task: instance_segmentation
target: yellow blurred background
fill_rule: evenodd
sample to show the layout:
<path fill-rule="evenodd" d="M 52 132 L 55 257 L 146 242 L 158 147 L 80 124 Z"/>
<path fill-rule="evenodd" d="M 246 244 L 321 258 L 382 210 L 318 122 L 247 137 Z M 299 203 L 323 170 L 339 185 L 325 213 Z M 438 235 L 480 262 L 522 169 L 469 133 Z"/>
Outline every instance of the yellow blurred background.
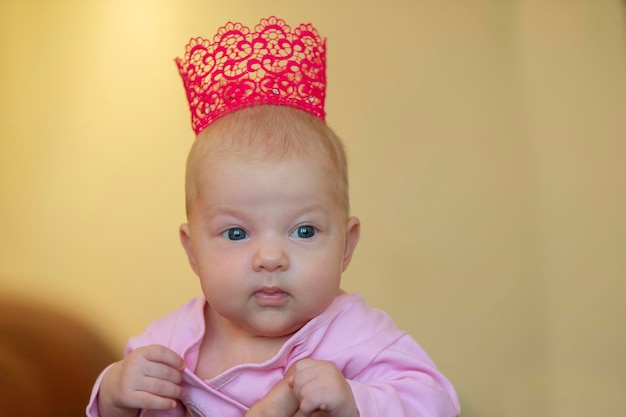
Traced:
<path fill-rule="evenodd" d="M 177 227 L 185 220 L 183 186 L 185 156 L 193 139 L 184 91 L 173 61 L 193 35 L 209 37 L 229 19 L 251 25 L 273 13 L 291 24 L 311 21 L 328 40 L 327 121 L 345 141 L 349 156 L 353 213 L 362 219 L 362 239 L 344 281 L 346 291 L 361 292 L 371 304 L 385 310 L 420 342 L 458 389 L 465 417 L 621 415 L 626 383 L 626 134 L 626 5 L 621 0 L 371 0 L 231 0 L 227 1 L 193 0 L 0 0 L 0 293 L 60 306 L 86 321 L 119 351 L 128 337 L 142 331 L 146 324 L 201 292 L 177 238 Z"/>

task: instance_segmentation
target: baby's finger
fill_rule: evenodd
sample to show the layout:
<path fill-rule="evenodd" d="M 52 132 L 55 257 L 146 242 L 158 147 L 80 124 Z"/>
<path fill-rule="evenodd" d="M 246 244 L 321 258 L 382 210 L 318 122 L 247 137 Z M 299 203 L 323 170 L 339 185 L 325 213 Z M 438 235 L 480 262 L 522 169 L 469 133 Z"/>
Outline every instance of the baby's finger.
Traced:
<path fill-rule="evenodd" d="M 137 392 L 145 392 L 152 395 L 173 399 L 177 399 L 182 397 L 183 393 L 182 387 L 175 383 L 158 378 L 146 377 L 148 378 L 143 378 L 137 387 Z"/>
<path fill-rule="evenodd" d="M 278 382 L 270 391 L 245 414 L 245 417 L 293 417 L 298 408 L 299 404 L 291 389 L 288 385 L 286 380 L 284 379 Z"/>
<path fill-rule="evenodd" d="M 184 360 L 177 353 L 170 349 L 164 346 L 160 345 L 151 345 L 142 349 L 142 352 L 145 358 L 150 361 L 162 363 L 173 367 L 176 369 L 180 370 L 184 369 L 185 365 Z"/>
<path fill-rule="evenodd" d="M 319 377 L 322 370 L 317 361 L 303 360 L 293 365 L 294 371 L 289 380 L 290 385 L 300 398 L 306 395 L 308 391 L 315 388 L 316 386 L 320 384 Z"/>
<path fill-rule="evenodd" d="M 152 362 L 147 365 L 144 370 L 144 376 L 158 379 L 170 382 L 178 385 L 181 381 L 183 372 L 181 370 L 173 368 L 173 367 L 165 364 Z"/>
<path fill-rule="evenodd" d="M 288 381 L 289 386 L 293 388 L 294 386 L 296 375 L 302 381 L 303 372 L 306 372 L 307 369 L 314 367 L 317 361 L 312 359 L 306 358 L 301 360 L 300 360 L 292 365 L 287 371 L 284 378 Z"/>
<path fill-rule="evenodd" d="M 310 414 L 305 414 L 305 412 L 299 409 L 292 417 L 328 417 L 329 413 L 325 411 L 315 411 Z"/>
<path fill-rule="evenodd" d="M 169 410 L 175 408 L 177 405 L 177 401 L 172 398 L 162 397 L 148 392 L 142 391 L 138 391 L 136 394 L 136 403 L 131 407 L 135 408 L 149 410 Z"/>

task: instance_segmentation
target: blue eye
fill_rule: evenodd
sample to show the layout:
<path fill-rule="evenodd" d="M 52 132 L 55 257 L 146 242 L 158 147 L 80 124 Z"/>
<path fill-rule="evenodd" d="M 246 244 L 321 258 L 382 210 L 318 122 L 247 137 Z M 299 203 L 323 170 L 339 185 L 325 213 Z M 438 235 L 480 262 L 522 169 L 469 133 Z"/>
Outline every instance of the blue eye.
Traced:
<path fill-rule="evenodd" d="M 242 240 L 246 238 L 247 234 L 243 229 L 239 228 L 230 228 L 222 233 L 222 237 L 223 236 L 228 239 L 234 241 Z"/>
<path fill-rule="evenodd" d="M 316 233 L 316 231 L 315 227 L 308 225 L 303 225 L 305 226 L 300 226 L 295 229 L 293 233 L 293 235 L 299 238 L 304 239 L 312 238 Z"/>

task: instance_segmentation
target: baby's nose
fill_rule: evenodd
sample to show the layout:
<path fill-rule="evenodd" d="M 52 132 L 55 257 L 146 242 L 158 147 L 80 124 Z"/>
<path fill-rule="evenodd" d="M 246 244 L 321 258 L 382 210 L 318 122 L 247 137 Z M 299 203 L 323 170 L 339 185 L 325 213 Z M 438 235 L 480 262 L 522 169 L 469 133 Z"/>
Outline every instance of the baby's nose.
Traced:
<path fill-rule="evenodd" d="M 259 243 L 258 248 L 253 260 L 253 269 L 258 272 L 264 270 L 269 271 L 284 270 L 289 267 L 289 260 L 282 242 L 276 238 L 266 239 Z"/>

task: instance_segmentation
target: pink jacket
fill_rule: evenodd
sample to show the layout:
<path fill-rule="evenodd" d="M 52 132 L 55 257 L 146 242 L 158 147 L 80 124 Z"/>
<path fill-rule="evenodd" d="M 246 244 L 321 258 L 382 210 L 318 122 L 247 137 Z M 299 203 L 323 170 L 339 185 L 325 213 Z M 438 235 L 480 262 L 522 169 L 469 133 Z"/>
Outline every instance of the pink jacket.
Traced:
<path fill-rule="evenodd" d="M 167 346 L 182 356 L 187 366 L 183 374 L 184 405 L 192 416 L 242 417 L 249 408 L 260 399 L 282 378 L 289 367 L 300 359 L 307 358 L 332 361 L 343 373 L 352 389 L 361 417 L 453 417 L 459 414 L 460 406 L 453 386 L 436 368 L 432 361 L 423 350 L 407 333 L 400 331 L 386 314 L 367 305 L 359 294 L 338 296 L 324 313 L 313 319 L 289 339 L 272 359 L 262 364 L 245 364 L 239 365 L 208 381 L 200 380 L 191 370 L 196 368 L 200 345 L 205 331 L 203 313 L 205 298 L 197 298 L 165 317 L 150 324 L 144 334 L 129 340 L 125 354 L 141 346 L 158 343 Z M 96 382 L 87 411 L 89 417 L 98 417 L 97 397 L 104 370 Z M 141 416 L 185 416 L 185 409 L 180 406 L 168 412 L 143 412 Z"/>

